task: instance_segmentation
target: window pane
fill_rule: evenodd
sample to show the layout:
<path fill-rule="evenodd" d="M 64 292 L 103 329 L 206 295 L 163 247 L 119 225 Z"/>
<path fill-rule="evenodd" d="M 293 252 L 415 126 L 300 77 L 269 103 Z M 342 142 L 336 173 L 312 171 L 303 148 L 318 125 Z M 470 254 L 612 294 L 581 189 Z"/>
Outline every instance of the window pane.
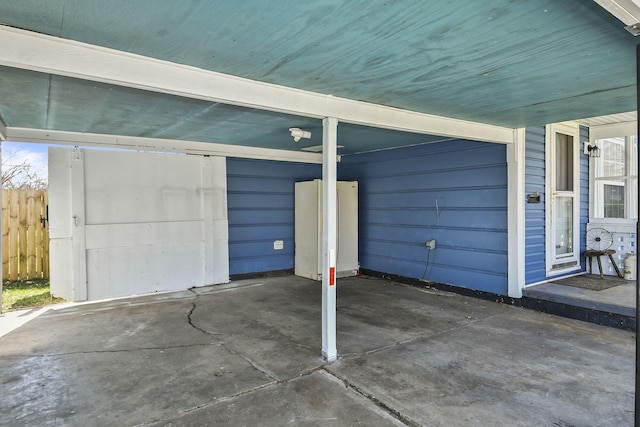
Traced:
<path fill-rule="evenodd" d="M 620 137 L 616 138 L 610 138 L 602 140 L 602 153 L 601 157 L 603 162 L 603 168 L 601 176 L 605 177 L 626 176 L 625 165 L 625 139 Z"/>
<path fill-rule="evenodd" d="M 603 193 L 604 191 L 604 218 L 625 218 L 625 188 L 623 180 L 620 184 L 604 184 Z"/>
<path fill-rule="evenodd" d="M 566 134 L 556 133 L 556 190 L 559 191 L 573 191 L 573 137 Z"/>
<path fill-rule="evenodd" d="M 573 197 L 557 197 L 556 201 L 555 224 L 555 233 L 556 231 L 555 242 L 556 256 L 569 255 L 573 254 L 573 244 L 572 240 L 573 232 Z"/>

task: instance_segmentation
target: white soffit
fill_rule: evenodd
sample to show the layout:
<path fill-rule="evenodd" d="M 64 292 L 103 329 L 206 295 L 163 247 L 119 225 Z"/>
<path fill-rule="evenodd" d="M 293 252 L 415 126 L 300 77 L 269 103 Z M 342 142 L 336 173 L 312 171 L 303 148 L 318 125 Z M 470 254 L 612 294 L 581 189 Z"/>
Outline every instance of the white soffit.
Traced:
<path fill-rule="evenodd" d="M 0 65 L 106 83 L 203 100 L 315 118 L 333 117 L 342 122 L 409 132 L 501 143 L 514 143 L 514 129 L 409 111 L 270 84 L 133 54 L 0 25 Z"/>
<path fill-rule="evenodd" d="M 612 137 L 632 135 L 636 135 L 638 130 L 637 117 L 637 112 L 631 112 L 595 117 L 579 120 L 580 124 L 588 126 L 590 130 L 590 140 L 593 141 L 600 139 Z"/>
<path fill-rule="evenodd" d="M 640 22 L 640 0 L 593 0 L 598 4 L 626 25 L 628 26 Z"/>

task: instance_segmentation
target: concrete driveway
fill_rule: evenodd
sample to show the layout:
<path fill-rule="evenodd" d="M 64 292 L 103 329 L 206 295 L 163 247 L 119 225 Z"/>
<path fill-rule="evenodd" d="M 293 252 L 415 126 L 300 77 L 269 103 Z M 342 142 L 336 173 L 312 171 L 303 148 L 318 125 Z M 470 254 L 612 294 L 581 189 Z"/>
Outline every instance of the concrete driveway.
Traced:
<path fill-rule="evenodd" d="M 420 289 L 362 276 L 338 281 L 338 361 L 327 365 L 320 357 L 321 288 L 318 283 L 292 276 L 251 280 L 181 292 L 54 308 L 0 338 L 0 423 L 7 425 L 122 425 L 195 426 L 212 425 L 255 426 L 310 425 L 314 426 L 389 425 L 461 426 L 468 425 L 550 426 L 633 425 L 635 341 L 633 333 L 429 289 Z"/>

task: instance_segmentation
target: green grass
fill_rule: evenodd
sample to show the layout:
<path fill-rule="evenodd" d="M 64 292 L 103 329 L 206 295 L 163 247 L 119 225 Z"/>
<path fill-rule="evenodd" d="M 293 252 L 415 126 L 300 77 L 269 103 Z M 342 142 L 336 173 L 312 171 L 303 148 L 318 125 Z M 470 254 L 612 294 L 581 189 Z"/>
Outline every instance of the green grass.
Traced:
<path fill-rule="evenodd" d="M 52 298 L 50 292 L 49 279 L 30 279 L 32 280 L 14 281 L 16 282 L 3 281 L 2 298 L 2 312 L 42 306 L 65 301 L 61 298 Z"/>

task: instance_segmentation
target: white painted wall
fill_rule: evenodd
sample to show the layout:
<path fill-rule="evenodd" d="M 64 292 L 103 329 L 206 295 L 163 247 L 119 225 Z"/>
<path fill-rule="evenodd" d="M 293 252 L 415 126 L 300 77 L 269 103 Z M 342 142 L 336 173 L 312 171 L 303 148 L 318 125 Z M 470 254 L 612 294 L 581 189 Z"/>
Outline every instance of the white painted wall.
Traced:
<path fill-rule="evenodd" d="M 52 294 L 71 300 L 92 300 L 162 291 L 179 290 L 197 286 L 228 282 L 228 227 L 226 203 L 226 158 L 147 153 L 49 148 L 50 195 L 51 279 Z"/>

